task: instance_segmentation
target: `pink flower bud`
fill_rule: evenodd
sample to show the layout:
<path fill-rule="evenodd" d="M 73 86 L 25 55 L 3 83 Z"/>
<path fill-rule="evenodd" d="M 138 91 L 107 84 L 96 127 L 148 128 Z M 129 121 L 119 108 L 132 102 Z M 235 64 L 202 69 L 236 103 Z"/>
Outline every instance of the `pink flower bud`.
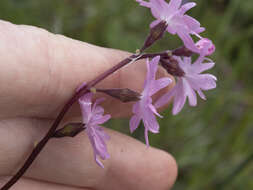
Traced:
<path fill-rule="evenodd" d="M 206 56 L 208 56 L 214 53 L 215 49 L 215 45 L 212 42 L 212 41 L 206 38 L 203 38 L 199 40 L 196 44 L 197 48 L 200 50 L 200 54 Z"/>

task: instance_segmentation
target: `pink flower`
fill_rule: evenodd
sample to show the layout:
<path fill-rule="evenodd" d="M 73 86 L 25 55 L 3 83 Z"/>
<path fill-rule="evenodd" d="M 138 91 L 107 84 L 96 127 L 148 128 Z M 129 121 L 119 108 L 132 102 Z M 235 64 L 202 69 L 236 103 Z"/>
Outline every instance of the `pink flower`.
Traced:
<path fill-rule="evenodd" d="M 148 136 L 148 131 L 150 131 L 154 133 L 158 133 L 159 131 L 159 125 L 156 119 L 155 115 L 162 117 L 156 110 L 156 109 L 152 104 L 152 100 L 151 96 L 163 88 L 167 86 L 171 83 L 171 79 L 169 78 L 163 78 L 156 80 L 155 77 L 158 66 L 158 63 L 160 59 L 159 55 L 149 62 L 147 58 L 147 76 L 144 85 L 144 89 L 141 95 L 141 99 L 136 103 L 135 103 L 133 107 L 133 111 L 134 115 L 131 117 L 130 122 L 130 131 L 133 132 L 138 126 L 141 120 L 143 120 L 144 125 L 145 129 L 145 136 L 146 144 L 149 145 Z"/>
<path fill-rule="evenodd" d="M 210 74 L 201 74 L 202 72 L 207 70 L 211 68 L 216 64 L 212 63 L 214 62 L 202 63 L 205 58 L 201 57 L 194 62 L 196 63 L 191 64 L 191 58 L 185 57 L 183 60 L 179 57 L 173 56 L 178 61 L 180 68 L 186 73 L 181 77 L 177 77 L 177 82 L 175 86 L 169 92 L 164 95 L 155 103 L 155 107 L 158 108 L 166 104 L 173 98 L 173 108 L 172 112 L 174 115 L 180 112 L 184 105 L 188 96 L 190 106 L 197 106 L 197 97 L 195 91 L 198 93 L 201 98 L 205 100 L 205 96 L 201 90 L 208 90 L 216 88 L 216 80 L 217 80 L 215 76 Z M 206 59 L 210 61 L 212 60 Z"/>
<path fill-rule="evenodd" d="M 109 140 L 109 136 L 103 130 L 100 125 L 104 123 L 110 119 L 110 115 L 103 115 L 104 113 L 104 109 L 100 106 L 98 106 L 99 103 L 104 100 L 100 99 L 96 100 L 94 104 L 92 106 L 91 98 L 92 100 L 92 93 L 87 93 L 79 99 L 79 102 L 81 109 L 83 119 L 83 123 L 85 124 L 87 134 L 93 148 L 94 156 L 96 163 L 103 168 L 104 168 L 102 162 L 98 159 L 99 157 L 104 160 L 109 158 L 109 156 L 105 142 L 107 140 Z"/>
<path fill-rule="evenodd" d="M 168 32 L 172 34 L 176 34 L 181 38 L 184 43 L 185 47 L 194 52 L 198 53 L 199 51 L 191 37 L 191 34 L 195 35 L 199 37 L 199 33 L 203 32 L 205 30 L 202 26 L 201 28 L 199 22 L 193 18 L 185 14 L 186 12 L 195 6 L 197 4 L 193 2 L 182 5 L 182 0 L 172 0 L 168 3 L 164 0 L 151 0 L 147 1 L 141 0 L 136 0 L 142 6 L 150 8 L 153 15 L 157 20 L 153 21 L 149 27 L 153 27 L 162 21 L 166 21 L 167 25 L 168 25 L 167 30 Z"/>

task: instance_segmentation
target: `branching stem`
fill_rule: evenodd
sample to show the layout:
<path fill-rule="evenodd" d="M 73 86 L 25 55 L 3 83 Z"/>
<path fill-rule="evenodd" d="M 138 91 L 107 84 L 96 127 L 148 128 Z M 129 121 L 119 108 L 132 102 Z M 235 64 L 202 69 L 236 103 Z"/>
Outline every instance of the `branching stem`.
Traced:
<path fill-rule="evenodd" d="M 42 150 L 53 135 L 58 127 L 64 116 L 68 111 L 73 104 L 82 96 L 89 91 L 89 89 L 93 87 L 100 82 L 112 74 L 116 71 L 122 68 L 127 65 L 132 63 L 138 60 L 146 58 L 151 58 L 159 55 L 162 57 L 166 56 L 170 56 L 167 51 L 165 52 L 158 53 L 152 54 L 134 54 L 123 60 L 116 65 L 111 68 L 103 73 L 93 80 L 89 82 L 73 95 L 67 102 L 56 118 L 54 122 L 47 133 L 44 137 L 37 145 L 31 153 L 29 157 L 28 157 L 23 165 L 18 171 L 1 189 L 2 190 L 7 190 L 13 186 L 24 174 Z"/>

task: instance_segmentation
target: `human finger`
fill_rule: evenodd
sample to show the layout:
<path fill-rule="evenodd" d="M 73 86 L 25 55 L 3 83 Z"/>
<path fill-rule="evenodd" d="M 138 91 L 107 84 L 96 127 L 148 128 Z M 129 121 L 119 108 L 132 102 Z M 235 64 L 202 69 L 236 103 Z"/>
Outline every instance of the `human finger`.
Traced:
<path fill-rule="evenodd" d="M 83 187 L 89 187 L 101 190 L 125 189 L 128 190 L 135 189 L 158 190 L 169 189 L 173 184 L 177 175 L 177 167 L 175 161 L 172 156 L 165 152 L 151 147 L 147 148 L 144 144 L 130 137 L 111 130 L 106 130 L 110 137 L 107 145 L 110 156 L 108 160 L 103 161 L 105 169 L 100 168 L 94 161 L 92 149 L 88 138 L 85 131 L 74 138 L 52 139 L 41 153 L 27 172 L 25 176 L 33 179 L 74 186 Z M 2 138 L 0 139 L 1 151 L 0 164 L 0 175 L 5 176 L 12 175 L 16 169 L 21 167 L 24 160 L 30 152 L 38 139 L 46 133 L 46 127 L 51 121 L 44 120 L 40 121 L 36 120 L 32 121 L 24 118 L 16 120 L 2 122 L 0 127 Z"/>
<path fill-rule="evenodd" d="M 130 55 L 128 52 L 99 47 L 62 36 L 49 33 L 45 30 L 36 27 L 21 25 L 16 25 L 2 21 L 0 23 L 0 50 L 1 54 L 0 61 L 2 65 L 0 72 L 0 79 L 1 83 L 0 90 L 0 106 L 1 104 L 0 118 L 12 116 L 27 116 L 53 118 L 58 114 L 63 105 L 73 94 L 78 86 L 84 82 L 88 82 Z M 117 72 L 99 84 L 98 87 L 103 88 L 129 88 L 141 92 L 146 72 L 145 61 L 140 61 Z M 131 104 L 121 103 L 117 100 L 107 97 L 107 101 L 105 101 L 104 106 L 108 112 L 116 116 L 127 116 L 131 111 Z M 157 77 L 166 76 L 165 71 L 160 70 Z M 71 113 L 78 115 L 77 105 Z"/>

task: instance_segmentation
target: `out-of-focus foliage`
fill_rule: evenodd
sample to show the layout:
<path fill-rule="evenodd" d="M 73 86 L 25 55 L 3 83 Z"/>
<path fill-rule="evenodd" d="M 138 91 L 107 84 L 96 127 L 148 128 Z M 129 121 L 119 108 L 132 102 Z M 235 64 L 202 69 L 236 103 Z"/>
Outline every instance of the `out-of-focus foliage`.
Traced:
<path fill-rule="evenodd" d="M 197 0 L 198 6 L 189 13 L 199 20 L 206 29 L 205 36 L 210 38 L 215 42 L 217 50 L 213 58 L 217 64 L 212 72 L 218 76 L 218 88 L 206 93 L 208 101 L 199 101 L 199 105 L 195 108 L 190 108 L 186 106 L 178 116 L 172 116 L 169 109 L 164 112 L 165 119 L 160 121 L 161 129 L 160 134 L 151 135 L 151 144 L 172 153 L 175 157 L 179 165 L 179 175 L 174 190 L 211 190 L 223 189 L 228 190 L 253 189 L 253 162 L 248 161 L 240 172 L 233 172 L 241 163 L 252 155 L 253 151 L 252 141 L 253 136 L 253 29 L 253 0 Z M 0 18 L 18 24 L 26 24 L 42 27 L 52 32 L 63 34 L 76 39 L 103 46 L 135 52 L 142 44 L 148 31 L 148 26 L 152 19 L 151 15 L 147 9 L 138 6 L 135 0 L 26 0 L 0 0 Z M 182 44 L 176 36 L 167 35 L 164 40 L 160 41 L 153 47 L 152 51 L 174 48 Z M 110 123 L 112 128 L 128 133 L 128 120 L 115 120 Z M 143 139 L 143 129 L 138 129 L 133 135 L 139 139 Z M 231 173 L 233 177 L 227 178 Z"/>

